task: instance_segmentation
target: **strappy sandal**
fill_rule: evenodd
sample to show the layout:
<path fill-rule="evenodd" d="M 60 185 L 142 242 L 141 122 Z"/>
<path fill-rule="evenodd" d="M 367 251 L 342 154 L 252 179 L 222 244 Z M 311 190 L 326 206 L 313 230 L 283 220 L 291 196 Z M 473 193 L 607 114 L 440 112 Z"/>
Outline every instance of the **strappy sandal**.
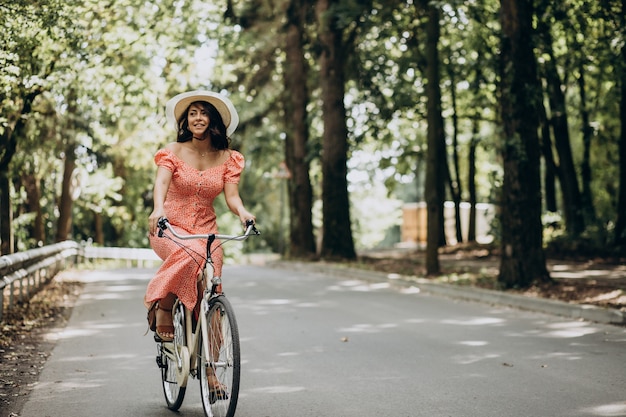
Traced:
<path fill-rule="evenodd" d="M 156 331 L 156 311 L 158 308 L 158 302 L 154 301 L 150 306 L 147 313 L 147 319 L 149 327 L 149 331 Z M 147 330 L 146 333 L 147 335 Z"/>
<path fill-rule="evenodd" d="M 209 388 L 209 395 L 211 404 L 219 400 L 227 400 L 228 398 L 227 386 L 221 383 L 217 377 L 211 369 L 207 369 L 207 380 Z"/>
<path fill-rule="evenodd" d="M 173 341 L 173 337 L 167 336 L 164 334 L 174 334 L 174 325 L 157 325 L 156 314 L 157 310 L 171 313 L 172 309 L 165 309 L 159 306 L 158 302 L 156 300 L 149 308 L 147 318 L 150 330 L 155 332 L 155 338 L 162 342 L 169 342 Z"/>

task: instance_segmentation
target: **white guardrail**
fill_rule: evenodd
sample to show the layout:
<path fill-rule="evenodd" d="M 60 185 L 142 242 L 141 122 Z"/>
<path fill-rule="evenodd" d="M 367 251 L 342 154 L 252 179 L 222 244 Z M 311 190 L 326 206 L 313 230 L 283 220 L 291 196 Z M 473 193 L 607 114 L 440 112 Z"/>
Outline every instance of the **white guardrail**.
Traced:
<path fill-rule="evenodd" d="M 93 262 L 105 259 L 115 260 L 115 262 L 123 261 L 129 267 L 142 267 L 162 262 L 152 249 L 137 248 L 100 247 L 81 245 L 71 240 L 59 243 L 8 255 L 0 256 L 0 323 L 5 309 L 11 309 L 16 303 L 25 303 L 60 271 L 81 262 Z"/>
<path fill-rule="evenodd" d="M 126 266 L 131 267 L 139 267 L 150 266 L 155 263 L 161 264 L 161 260 L 152 249 L 146 248 L 105 247 L 85 246 L 82 255 L 86 262 L 107 259 L 125 262 Z"/>

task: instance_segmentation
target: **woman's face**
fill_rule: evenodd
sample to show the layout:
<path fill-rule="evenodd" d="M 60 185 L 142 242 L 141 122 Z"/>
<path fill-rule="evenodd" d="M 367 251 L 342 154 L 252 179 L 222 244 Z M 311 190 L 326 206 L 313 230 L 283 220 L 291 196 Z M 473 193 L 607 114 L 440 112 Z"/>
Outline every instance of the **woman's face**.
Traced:
<path fill-rule="evenodd" d="M 187 116 L 189 130 L 192 132 L 194 138 L 200 139 L 204 139 L 204 133 L 207 129 L 209 125 L 209 117 L 207 111 L 200 105 L 195 103 L 190 106 Z"/>

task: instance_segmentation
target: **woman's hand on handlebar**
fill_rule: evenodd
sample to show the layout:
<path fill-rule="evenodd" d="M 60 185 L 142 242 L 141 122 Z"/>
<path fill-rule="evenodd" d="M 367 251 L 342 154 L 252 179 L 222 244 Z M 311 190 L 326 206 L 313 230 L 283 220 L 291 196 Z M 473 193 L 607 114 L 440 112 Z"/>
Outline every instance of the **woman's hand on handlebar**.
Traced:
<path fill-rule="evenodd" d="M 155 210 L 150 214 L 149 219 L 149 231 L 150 235 L 156 235 L 158 230 L 158 226 L 157 224 L 160 218 L 165 217 L 165 215 L 164 210 L 160 209 L 162 210 Z"/>
<path fill-rule="evenodd" d="M 242 224 L 244 228 L 248 226 L 247 225 L 248 221 L 252 221 L 254 225 L 256 218 L 256 217 L 245 209 L 243 209 L 239 211 L 239 217 Z"/>

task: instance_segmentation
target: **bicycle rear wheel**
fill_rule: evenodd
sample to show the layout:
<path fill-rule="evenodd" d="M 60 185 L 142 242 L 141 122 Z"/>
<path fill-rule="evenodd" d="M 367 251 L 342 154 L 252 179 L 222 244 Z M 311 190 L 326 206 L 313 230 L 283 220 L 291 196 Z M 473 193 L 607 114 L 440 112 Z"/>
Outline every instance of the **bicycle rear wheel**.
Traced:
<path fill-rule="evenodd" d="M 240 346 L 238 329 L 233 308 L 225 296 L 221 295 L 210 300 L 206 321 L 208 328 L 208 358 L 203 345 L 206 341 L 200 339 L 198 370 L 203 408 L 207 417 L 234 417 L 238 399 L 240 379 Z"/>
<path fill-rule="evenodd" d="M 176 355 L 175 351 L 178 350 L 178 355 L 183 363 L 189 363 L 189 353 L 185 357 L 184 353 L 187 352 L 185 340 L 185 316 L 184 305 L 181 303 L 176 303 L 173 313 L 174 331 L 174 342 L 159 343 L 161 373 L 163 390 L 168 409 L 176 411 L 181 407 L 186 391 L 186 378 L 181 382 L 181 371 L 175 359 Z"/>

